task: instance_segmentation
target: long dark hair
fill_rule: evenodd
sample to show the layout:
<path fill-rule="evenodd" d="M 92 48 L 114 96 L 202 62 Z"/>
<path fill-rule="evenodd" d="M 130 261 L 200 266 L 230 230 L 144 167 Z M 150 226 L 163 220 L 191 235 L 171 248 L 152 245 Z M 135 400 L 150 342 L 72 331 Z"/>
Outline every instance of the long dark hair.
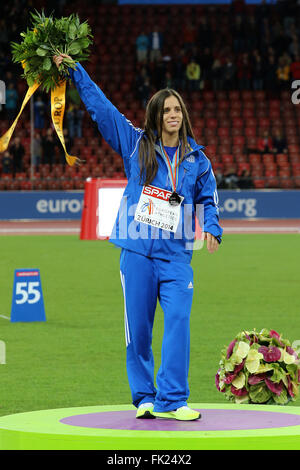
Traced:
<path fill-rule="evenodd" d="M 161 138 L 162 134 L 163 116 L 164 105 L 165 99 L 171 96 L 175 96 L 178 100 L 180 104 L 183 116 L 182 125 L 179 132 L 179 139 L 181 143 L 180 148 L 179 164 L 181 163 L 188 148 L 188 144 L 187 137 L 189 136 L 195 139 L 192 129 L 187 109 L 181 96 L 174 89 L 165 88 L 155 93 L 148 102 L 146 109 L 145 122 L 144 126 L 145 132 L 141 140 L 139 149 L 140 181 L 144 184 L 150 184 L 155 177 L 158 169 L 158 164 L 155 151 L 155 146 L 156 140 Z"/>

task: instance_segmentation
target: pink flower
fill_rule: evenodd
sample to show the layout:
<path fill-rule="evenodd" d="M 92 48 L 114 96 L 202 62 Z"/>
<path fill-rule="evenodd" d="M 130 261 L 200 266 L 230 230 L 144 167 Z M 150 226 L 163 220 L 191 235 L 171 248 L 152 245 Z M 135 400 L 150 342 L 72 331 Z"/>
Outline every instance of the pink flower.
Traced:
<path fill-rule="evenodd" d="M 235 366 L 234 373 L 236 375 L 243 369 L 246 359 L 244 359 L 241 363 Z"/>
<path fill-rule="evenodd" d="M 228 373 L 225 378 L 224 381 L 225 384 L 229 384 L 236 378 L 237 374 L 233 373 Z"/>
<path fill-rule="evenodd" d="M 264 380 L 266 378 L 266 374 L 264 373 L 261 374 L 251 375 L 248 377 L 248 384 L 251 385 L 255 385 L 260 382 Z"/>
<path fill-rule="evenodd" d="M 270 330 L 270 336 L 278 340 L 280 344 L 280 346 L 284 346 L 282 342 L 280 340 L 280 335 L 274 330 Z"/>
<path fill-rule="evenodd" d="M 254 334 L 252 340 L 250 340 L 250 346 L 255 343 L 258 343 L 258 339 Z"/>
<path fill-rule="evenodd" d="M 278 338 L 276 339 L 280 340 L 280 335 L 274 330 L 270 330 L 270 336 L 273 337 Z"/>
<path fill-rule="evenodd" d="M 296 361 L 298 358 L 298 356 L 296 352 L 289 346 L 287 346 L 286 349 L 287 353 L 295 357 Z"/>
<path fill-rule="evenodd" d="M 226 358 L 229 359 L 232 354 L 236 341 L 237 340 L 233 340 L 229 345 L 227 350 L 227 354 Z"/>
<path fill-rule="evenodd" d="M 244 396 L 248 394 L 248 392 L 246 388 L 244 386 L 242 389 L 238 389 L 232 385 L 231 386 L 231 393 L 237 396 Z"/>
<path fill-rule="evenodd" d="M 265 383 L 271 392 L 274 393 L 279 396 L 281 393 L 283 388 L 283 384 L 281 380 L 280 383 L 276 383 L 272 382 L 269 378 L 265 378 Z"/>
<path fill-rule="evenodd" d="M 267 362 L 275 362 L 279 360 L 281 356 L 281 352 L 280 352 L 279 348 L 278 348 L 274 346 L 267 347 L 265 346 L 261 346 L 258 350 L 262 355 L 263 353 L 264 360 Z"/>

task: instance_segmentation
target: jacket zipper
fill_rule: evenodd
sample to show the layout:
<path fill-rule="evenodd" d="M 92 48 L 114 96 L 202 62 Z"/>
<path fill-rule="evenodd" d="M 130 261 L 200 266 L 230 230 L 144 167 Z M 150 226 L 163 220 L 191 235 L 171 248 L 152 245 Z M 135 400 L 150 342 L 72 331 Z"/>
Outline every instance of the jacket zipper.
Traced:
<path fill-rule="evenodd" d="M 179 191 L 182 189 L 185 178 L 187 171 L 184 167 L 184 172 Z M 150 256 L 153 248 L 153 244 L 155 239 L 153 238 L 151 241 L 151 243 L 149 251 L 148 256 Z M 184 155 L 183 161 L 182 162 L 191 154 L 196 150 L 194 148 L 193 150 Z M 167 179 L 168 185 L 172 192 L 172 186 L 170 181 L 169 180 L 169 176 L 167 171 Z M 158 228 L 154 228 L 154 229 L 159 231 L 159 229 Z M 161 154 L 158 150 L 158 152 L 161 157 Z"/>

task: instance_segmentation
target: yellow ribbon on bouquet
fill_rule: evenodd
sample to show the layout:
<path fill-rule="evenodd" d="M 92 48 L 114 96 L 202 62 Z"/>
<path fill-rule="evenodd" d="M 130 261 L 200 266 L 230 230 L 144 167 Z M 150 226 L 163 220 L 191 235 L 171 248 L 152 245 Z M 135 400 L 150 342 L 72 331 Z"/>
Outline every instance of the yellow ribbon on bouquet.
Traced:
<path fill-rule="evenodd" d="M 4 152 L 7 148 L 15 128 L 18 122 L 20 115 L 21 115 L 24 108 L 31 97 L 38 88 L 40 84 L 36 82 L 35 84 L 29 87 L 26 94 L 22 104 L 19 112 L 11 127 L 9 129 L 0 139 L 0 152 Z"/>
<path fill-rule="evenodd" d="M 66 81 L 62 81 L 55 89 L 51 91 L 51 111 L 52 121 L 58 136 L 63 147 L 65 152 L 65 157 L 67 162 L 71 167 L 75 164 L 80 164 L 82 161 L 78 157 L 72 156 L 68 154 L 66 149 L 63 131 L 63 120 L 65 108 L 65 101 Z"/>
<path fill-rule="evenodd" d="M 66 149 L 63 131 L 63 120 L 65 108 L 65 101 L 66 81 L 64 80 L 53 90 L 51 90 L 51 113 L 52 121 L 58 136 L 63 147 L 65 152 L 65 156 L 67 163 L 71 166 L 84 162 L 77 157 L 69 155 Z M 5 151 L 8 146 L 13 133 L 24 108 L 29 100 L 41 84 L 37 82 L 28 88 L 28 89 L 18 114 L 12 125 L 9 129 L 0 139 L 0 153 Z"/>

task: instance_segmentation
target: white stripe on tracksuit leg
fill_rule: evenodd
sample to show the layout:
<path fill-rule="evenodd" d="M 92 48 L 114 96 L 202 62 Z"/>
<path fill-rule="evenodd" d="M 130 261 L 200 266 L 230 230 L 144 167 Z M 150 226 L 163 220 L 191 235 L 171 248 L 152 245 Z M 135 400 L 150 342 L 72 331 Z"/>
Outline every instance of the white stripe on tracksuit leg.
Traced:
<path fill-rule="evenodd" d="M 125 330 L 125 334 L 126 348 L 130 343 L 130 338 L 128 321 L 127 314 L 126 302 L 125 283 L 125 278 L 124 274 L 120 271 L 121 282 L 123 291 L 124 299 L 124 318 Z"/>

